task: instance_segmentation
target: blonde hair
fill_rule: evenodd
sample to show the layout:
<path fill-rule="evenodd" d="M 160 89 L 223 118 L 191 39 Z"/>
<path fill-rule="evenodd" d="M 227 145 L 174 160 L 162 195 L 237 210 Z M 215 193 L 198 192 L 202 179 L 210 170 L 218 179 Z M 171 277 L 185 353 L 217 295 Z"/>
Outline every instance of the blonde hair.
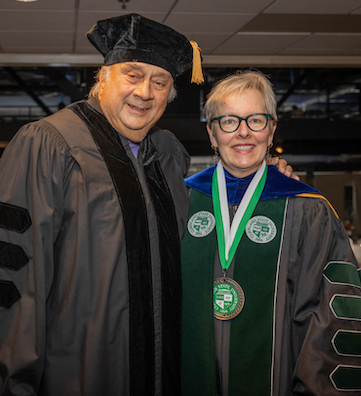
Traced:
<path fill-rule="evenodd" d="M 277 107 L 276 96 L 273 89 L 272 84 L 268 78 L 261 71 L 247 70 L 240 70 L 220 81 L 215 84 L 207 96 L 207 100 L 204 107 L 205 115 L 208 127 L 211 127 L 211 120 L 215 117 L 219 105 L 226 97 L 240 95 L 247 89 L 256 89 L 262 94 L 266 111 L 267 113 L 271 114 L 274 122 L 278 121 L 276 109 Z"/>
<path fill-rule="evenodd" d="M 100 83 L 99 78 L 101 73 L 104 73 L 104 79 L 108 78 L 110 74 L 110 67 L 113 65 L 108 65 L 110 66 L 102 66 L 97 72 L 95 76 L 95 83 L 90 90 L 88 94 L 88 98 L 93 97 L 98 98 L 98 96 L 100 89 Z M 174 83 L 173 84 L 168 95 L 167 103 L 168 102 L 169 103 L 173 101 L 177 96 L 177 91 L 175 86 Z"/>

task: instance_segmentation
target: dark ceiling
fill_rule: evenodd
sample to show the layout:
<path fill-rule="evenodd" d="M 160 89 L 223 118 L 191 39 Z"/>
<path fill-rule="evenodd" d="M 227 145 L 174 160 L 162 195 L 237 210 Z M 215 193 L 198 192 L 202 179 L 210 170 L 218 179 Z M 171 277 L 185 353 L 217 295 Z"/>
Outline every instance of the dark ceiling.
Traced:
<path fill-rule="evenodd" d="M 298 170 L 361 170 L 360 146 L 361 134 L 360 106 L 361 64 L 361 0 L 355 0 L 171 0 L 159 0 L 152 2 L 145 0 L 41 0 L 23 3 L 13 0 L 0 0 L 0 152 L 21 125 L 56 111 L 71 102 L 84 97 L 92 84 L 95 72 L 102 59 L 86 38 L 86 33 L 97 20 L 135 12 L 176 29 L 190 39 L 196 40 L 201 47 L 206 80 L 202 86 L 190 86 L 188 74 L 177 80 L 179 96 L 168 108 L 158 125 L 174 131 L 193 156 L 211 155 L 202 117 L 202 105 L 211 86 L 219 79 L 233 72 L 236 68 L 257 67 L 271 77 L 278 98 L 280 119 L 275 138 L 278 146 L 282 147 L 284 157 Z"/>
<path fill-rule="evenodd" d="M 361 69 L 357 68 L 258 68 L 270 77 L 275 89 L 279 106 L 279 123 L 275 138 L 275 148 L 282 147 L 284 156 L 298 170 L 343 170 L 350 171 L 361 170 L 360 144 L 361 140 L 361 119 L 360 115 L 361 101 Z M 21 125 L 52 113 L 72 102 L 84 98 L 93 82 L 97 67 L 28 67 L 0 67 L 0 144 L 3 148 Z M 234 72 L 235 68 L 204 68 L 206 82 L 200 86 L 189 84 L 189 74 L 182 75 L 177 82 L 178 98 L 169 105 L 158 125 L 174 132 L 183 143 L 192 156 L 212 155 L 209 145 L 202 114 L 202 106 L 207 94 L 214 82 Z"/>

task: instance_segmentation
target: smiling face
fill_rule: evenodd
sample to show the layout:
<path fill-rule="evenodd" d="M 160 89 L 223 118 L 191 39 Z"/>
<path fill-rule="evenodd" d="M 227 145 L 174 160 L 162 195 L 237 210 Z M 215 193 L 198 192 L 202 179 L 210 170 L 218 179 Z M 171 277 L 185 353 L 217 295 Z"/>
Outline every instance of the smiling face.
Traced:
<path fill-rule="evenodd" d="M 144 63 L 132 62 L 127 63 L 120 63 L 110 66 L 109 75 L 105 71 L 99 75 L 100 87 L 98 96 L 101 108 L 105 116 L 112 126 L 120 133 L 128 139 L 134 142 L 140 142 L 157 122 L 164 112 L 167 104 L 168 95 L 173 85 L 173 78 L 169 72 L 159 67 Z"/>
<path fill-rule="evenodd" d="M 235 177 L 243 178 L 257 171 L 261 166 L 266 154 L 268 146 L 272 143 L 273 137 L 276 127 L 273 123 L 269 121 L 266 128 L 259 132 L 254 132 L 249 129 L 243 120 L 238 129 L 232 133 L 225 133 L 220 127 L 218 121 L 213 121 L 211 125 L 212 129 L 207 125 L 207 129 L 210 139 L 212 145 L 218 148 L 224 168 Z M 261 92 L 255 89 L 246 89 L 241 94 L 229 96 L 222 100 L 218 106 L 216 116 L 227 115 L 236 115 L 240 117 L 244 117 L 256 113 L 267 113 Z"/>

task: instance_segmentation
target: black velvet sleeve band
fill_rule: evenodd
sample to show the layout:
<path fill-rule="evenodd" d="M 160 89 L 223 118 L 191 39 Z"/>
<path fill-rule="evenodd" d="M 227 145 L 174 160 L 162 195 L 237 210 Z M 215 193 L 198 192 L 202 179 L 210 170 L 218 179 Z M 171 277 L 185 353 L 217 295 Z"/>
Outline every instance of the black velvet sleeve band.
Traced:
<path fill-rule="evenodd" d="M 8 229 L 16 232 L 23 233 L 29 228 L 32 222 L 29 214 L 28 209 L 17 206 L 1 202 L 0 203 L 0 227 Z"/>

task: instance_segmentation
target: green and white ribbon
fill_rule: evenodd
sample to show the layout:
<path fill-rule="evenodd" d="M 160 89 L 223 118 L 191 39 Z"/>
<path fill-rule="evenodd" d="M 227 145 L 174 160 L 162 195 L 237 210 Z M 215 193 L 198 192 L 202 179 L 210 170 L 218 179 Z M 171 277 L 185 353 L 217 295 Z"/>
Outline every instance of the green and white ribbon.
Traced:
<path fill-rule="evenodd" d="M 231 263 L 248 221 L 249 221 L 262 193 L 265 183 L 267 175 L 267 168 L 265 160 L 254 176 L 243 197 L 237 210 L 231 226 L 229 214 L 227 194 L 226 183 L 223 166 L 221 161 L 219 161 L 213 175 L 212 184 L 212 197 L 215 215 L 218 246 L 221 264 L 223 269 L 227 270 Z"/>

